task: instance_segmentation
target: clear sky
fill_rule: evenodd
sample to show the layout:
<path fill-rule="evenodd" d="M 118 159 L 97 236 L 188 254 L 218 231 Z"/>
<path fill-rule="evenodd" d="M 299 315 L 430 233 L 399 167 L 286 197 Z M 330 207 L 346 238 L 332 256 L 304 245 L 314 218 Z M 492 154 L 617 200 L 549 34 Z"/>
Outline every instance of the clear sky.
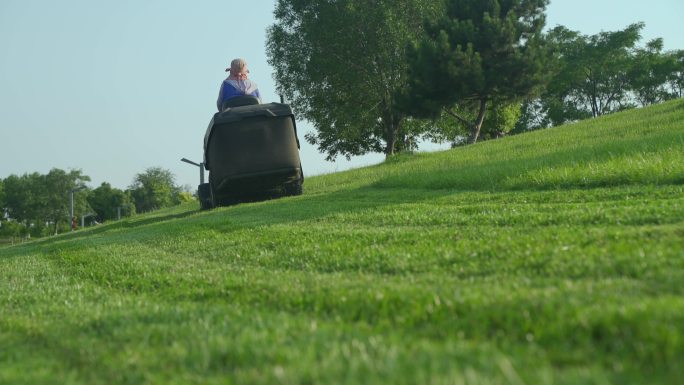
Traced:
<path fill-rule="evenodd" d="M 274 0 L 255 0 L 248 2 L 232 0 L 109 0 L 0 0 L 0 178 L 31 172 L 47 173 L 51 168 L 79 169 L 92 178 L 91 188 L 105 181 L 119 188 L 127 188 L 135 175 L 149 167 L 160 166 L 174 173 L 179 184 L 195 187 L 199 179 L 199 169 L 179 161 L 183 156 L 199 162 L 202 157 L 202 141 L 206 127 L 215 110 L 215 101 L 229 61 L 236 57 L 246 57 L 254 80 L 259 84 L 265 102 L 277 101 L 271 67 L 267 63 L 265 50 L 266 30 L 273 22 Z M 684 0 L 552 0 L 547 12 L 547 26 L 563 25 L 586 34 L 616 30 L 638 21 L 646 22 L 643 41 L 657 37 L 664 37 L 665 49 L 684 49 Z M 302 147 L 301 155 L 305 174 L 316 175 L 379 162 L 384 158 L 377 154 L 334 163 L 324 162 L 324 156 L 303 140 L 303 133 L 313 128 L 306 122 L 298 122 Z"/>

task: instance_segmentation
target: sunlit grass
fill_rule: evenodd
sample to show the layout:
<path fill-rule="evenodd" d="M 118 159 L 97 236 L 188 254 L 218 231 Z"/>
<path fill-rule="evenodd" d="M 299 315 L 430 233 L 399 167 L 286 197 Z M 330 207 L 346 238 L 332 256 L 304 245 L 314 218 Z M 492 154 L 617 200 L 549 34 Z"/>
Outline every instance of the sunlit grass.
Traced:
<path fill-rule="evenodd" d="M 109 383 L 204 384 L 246 383 L 539 384 L 678 384 L 684 373 L 684 255 L 684 102 L 680 101 L 438 153 L 396 157 L 380 165 L 307 179 L 303 196 L 199 212 L 196 203 L 22 245 L 0 248 L 0 383 L 17 384 Z"/>

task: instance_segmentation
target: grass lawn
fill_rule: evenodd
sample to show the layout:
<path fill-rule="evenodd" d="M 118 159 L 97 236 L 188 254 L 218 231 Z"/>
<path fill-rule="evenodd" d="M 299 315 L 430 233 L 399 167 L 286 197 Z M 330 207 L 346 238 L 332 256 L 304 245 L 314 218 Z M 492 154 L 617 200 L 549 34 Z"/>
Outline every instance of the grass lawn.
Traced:
<path fill-rule="evenodd" d="M 656 384 L 681 384 L 684 376 L 684 99 L 660 105 L 438 153 L 395 157 L 380 165 L 306 179 L 304 196 L 199 212 L 195 203 L 25 244 L 0 247 L 0 384 Z"/>

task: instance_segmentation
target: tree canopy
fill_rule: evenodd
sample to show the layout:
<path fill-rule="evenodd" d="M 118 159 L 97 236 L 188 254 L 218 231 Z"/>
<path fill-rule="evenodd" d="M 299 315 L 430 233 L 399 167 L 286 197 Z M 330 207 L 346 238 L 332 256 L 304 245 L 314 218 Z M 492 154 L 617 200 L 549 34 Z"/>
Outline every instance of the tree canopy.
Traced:
<path fill-rule="evenodd" d="M 549 53 L 544 42 L 542 31 L 545 21 L 544 11 L 548 0 L 447 0 L 446 13 L 434 19 L 427 19 L 425 25 L 425 36 L 412 46 L 408 53 L 409 65 L 409 87 L 404 91 L 402 107 L 415 116 L 436 117 L 445 112 L 468 126 L 469 132 L 468 142 L 473 143 L 477 140 L 489 101 L 503 106 L 537 92 L 545 83 L 549 74 L 547 70 Z M 476 112 L 474 120 L 462 115 L 455 106 L 466 104 L 476 102 Z"/>
<path fill-rule="evenodd" d="M 90 181 L 89 177 L 83 174 L 81 170 L 66 171 L 54 168 L 47 174 L 33 173 L 20 176 L 12 175 L 4 179 L 5 197 L 4 203 L 8 214 L 12 218 L 23 223 L 35 225 L 49 223 L 53 226 L 53 233 L 57 232 L 60 224 L 67 224 L 69 220 L 70 205 L 69 196 L 70 191 L 77 188 L 85 187 L 85 182 Z M 74 194 L 74 205 L 77 212 L 85 212 L 89 210 L 85 197 L 87 194 Z"/>
<path fill-rule="evenodd" d="M 550 83 L 547 102 L 553 124 L 563 123 L 558 118 L 568 116 L 574 120 L 591 116 L 595 117 L 628 107 L 625 97 L 629 89 L 629 81 L 628 72 L 632 64 L 630 53 L 640 38 L 640 33 L 643 28 L 643 23 L 636 23 L 618 31 L 602 32 L 596 35 L 586 36 L 559 25 L 549 32 L 549 38 L 559 54 L 559 67 L 557 73 Z"/>
<path fill-rule="evenodd" d="M 152 167 L 136 175 L 129 189 L 135 205 L 137 212 L 145 212 L 169 206 L 178 203 L 180 188 L 175 185 L 175 177 L 171 172 L 160 167 Z"/>
<path fill-rule="evenodd" d="M 278 0 L 275 12 L 276 23 L 268 31 L 267 50 L 269 62 L 275 69 L 275 78 L 279 92 L 285 96 L 299 114 L 313 123 L 317 132 L 306 135 L 306 139 L 313 144 L 331 160 L 340 154 L 347 157 L 373 152 L 383 152 L 388 155 L 405 147 L 429 125 L 413 121 L 406 125 L 406 114 L 397 109 L 396 96 L 406 85 L 407 64 L 405 58 L 405 49 L 410 41 L 419 37 L 422 32 L 422 20 L 426 17 L 434 17 L 440 3 L 429 0 L 349 0 L 329 1 L 307 0 Z"/>
<path fill-rule="evenodd" d="M 40 189 L 44 195 L 45 201 L 42 207 L 43 213 L 43 217 L 54 224 L 56 234 L 58 223 L 66 218 L 64 214 L 70 212 L 70 202 L 65 198 L 69 196 L 71 190 L 79 188 L 86 189 L 85 182 L 90 181 L 90 177 L 83 174 L 81 170 L 72 170 L 68 172 L 55 168 L 45 175 L 43 185 Z M 87 204 L 86 198 L 87 194 L 74 194 L 74 205 L 78 205 L 83 208 L 83 213 L 91 211 Z"/>
<path fill-rule="evenodd" d="M 181 203 L 192 199 L 192 195 L 174 184 L 174 175 L 169 171 L 156 166 L 136 175 L 130 190 L 124 191 L 113 187 L 105 181 L 97 188 L 92 190 L 84 184 L 91 179 L 80 170 L 65 171 L 55 167 L 46 174 L 36 172 L 20 175 L 11 175 L 0 181 L 0 237 L 27 236 L 42 236 L 68 230 L 70 226 L 71 192 L 73 192 L 74 214 L 78 219 L 86 215 L 95 214 L 98 221 L 117 219 L 119 212 L 124 216 L 136 214 L 136 206 L 146 211 Z M 137 199 L 134 203 L 132 195 Z"/>
<path fill-rule="evenodd" d="M 91 191 L 88 197 L 88 202 L 97 215 L 98 220 L 103 221 L 113 219 L 118 219 L 118 214 L 122 212 L 124 216 L 135 213 L 135 207 L 129 193 L 119 189 L 113 188 L 108 182 L 103 182 L 99 187 Z"/>
<path fill-rule="evenodd" d="M 684 97 L 684 50 L 677 50 L 670 53 L 672 60 L 672 72 L 668 76 L 668 83 L 670 87 L 671 91 L 671 96 L 677 98 Z"/>
<path fill-rule="evenodd" d="M 664 44 L 662 38 L 657 38 L 646 43 L 645 47 L 641 48 L 636 48 L 634 51 L 632 62 L 629 66 L 627 74 L 629 85 L 629 89 L 632 90 L 635 98 L 642 106 L 650 105 L 664 101 L 670 97 L 670 93 L 667 87 L 668 78 L 675 70 L 675 60 L 673 55 L 665 55 L 663 51 Z"/>
<path fill-rule="evenodd" d="M 540 98 L 527 100 L 523 106 L 523 115 L 516 131 L 561 125 L 565 123 L 598 116 L 638 106 L 644 106 L 683 96 L 681 90 L 684 61 L 681 51 L 663 51 L 664 41 L 659 38 L 648 41 L 642 46 L 638 45 L 644 24 L 636 23 L 616 31 L 606 31 L 593 35 L 585 35 L 559 25 L 548 32 L 547 37 L 556 54 L 549 66 L 554 68 L 554 75 Z"/>

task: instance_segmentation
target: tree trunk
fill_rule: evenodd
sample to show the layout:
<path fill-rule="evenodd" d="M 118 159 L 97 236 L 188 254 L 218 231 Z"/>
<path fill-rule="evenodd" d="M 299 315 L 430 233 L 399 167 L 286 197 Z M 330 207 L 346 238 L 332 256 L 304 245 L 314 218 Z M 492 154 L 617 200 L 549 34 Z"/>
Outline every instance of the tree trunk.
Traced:
<path fill-rule="evenodd" d="M 479 99 L 479 108 L 478 115 L 475 122 L 470 128 L 470 134 L 467 140 L 467 144 L 475 144 L 479 136 L 480 131 L 482 123 L 484 119 L 486 107 L 486 99 Z"/>
<path fill-rule="evenodd" d="M 386 158 L 388 158 L 395 153 L 395 149 L 400 126 L 401 124 L 402 117 L 394 114 L 390 111 L 386 111 L 384 115 L 383 122 L 384 127 L 386 144 L 385 151 Z"/>
<path fill-rule="evenodd" d="M 392 133 L 387 139 L 385 151 L 384 150 L 387 159 L 388 158 L 394 154 L 394 148 L 396 140 L 395 135 Z"/>
<path fill-rule="evenodd" d="M 591 97 L 592 117 L 595 118 L 601 115 L 600 109 L 599 106 L 596 85 L 593 81 L 592 84 L 592 92 L 590 96 Z"/>

